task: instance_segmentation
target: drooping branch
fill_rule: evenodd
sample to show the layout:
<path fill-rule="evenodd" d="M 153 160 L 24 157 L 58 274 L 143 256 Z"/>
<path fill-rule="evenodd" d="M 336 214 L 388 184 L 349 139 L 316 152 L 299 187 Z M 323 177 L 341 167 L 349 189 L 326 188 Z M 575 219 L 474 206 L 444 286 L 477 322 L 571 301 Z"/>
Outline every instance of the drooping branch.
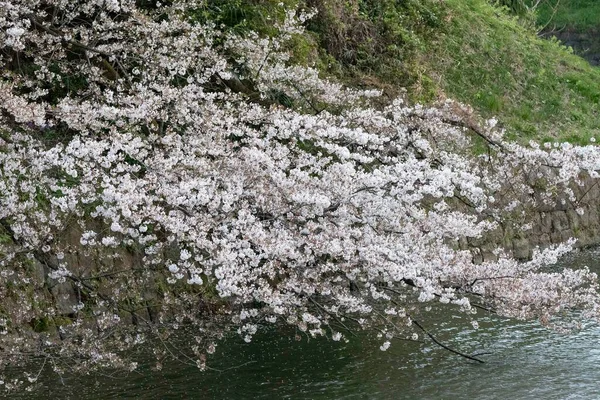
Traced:
<path fill-rule="evenodd" d="M 115 60 L 119 69 L 128 82 L 131 84 L 131 80 L 130 76 L 117 55 L 106 52 L 97 48 L 86 45 L 76 40 L 65 38 L 61 32 L 46 26 L 34 16 L 29 16 L 29 19 L 34 26 L 43 31 L 56 37 L 60 37 L 62 42 L 66 43 L 83 50 L 98 54 L 103 57 L 102 64 L 109 74 L 113 74 L 115 72 L 110 64 L 107 60 L 111 58 Z"/>
<path fill-rule="evenodd" d="M 310 296 L 309 295 L 308 299 L 321 310 L 327 314 L 331 317 L 338 323 L 349 333 L 353 336 L 357 336 L 355 332 L 348 327 L 345 323 L 338 318 L 338 316 L 325 309 L 322 305 L 317 302 Z"/>
<path fill-rule="evenodd" d="M 417 321 L 411 318 L 412 323 L 416 326 L 431 339 L 434 343 L 448 351 L 455 354 L 467 359 L 481 363 L 485 363 L 484 361 L 478 358 L 469 355 L 454 349 L 444 344 L 438 340 L 427 330 Z"/>
<path fill-rule="evenodd" d="M 490 308 L 484 306 L 480 304 L 469 302 L 474 307 L 482 310 L 488 312 L 495 314 L 497 312 Z M 404 278 L 402 281 L 409 286 L 416 288 L 422 289 L 415 284 L 411 279 Z M 398 291 L 390 287 L 382 286 L 382 289 L 396 294 L 401 295 Z M 437 298 L 441 298 L 442 296 L 441 294 L 434 292 L 433 295 Z M 471 292 L 464 292 L 472 295 L 477 295 L 477 293 Z M 456 289 L 455 287 L 451 289 Z"/>

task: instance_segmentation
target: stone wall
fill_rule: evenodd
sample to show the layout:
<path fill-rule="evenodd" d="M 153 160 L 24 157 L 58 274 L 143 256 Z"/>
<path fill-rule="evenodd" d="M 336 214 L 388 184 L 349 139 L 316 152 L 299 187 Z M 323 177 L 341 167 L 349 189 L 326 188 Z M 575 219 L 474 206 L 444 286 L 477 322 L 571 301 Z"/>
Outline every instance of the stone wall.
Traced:
<path fill-rule="evenodd" d="M 520 218 L 513 217 L 511 221 L 480 239 L 460 240 L 459 247 L 464 250 L 471 249 L 475 262 L 492 261 L 497 258 L 492 251 L 498 247 L 502 247 L 519 260 L 530 260 L 533 250 L 537 247 L 543 248 L 564 242 L 571 238 L 577 238 L 575 247 L 580 248 L 600 245 L 600 180 L 586 177 L 583 186 L 570 185 L 578 201 L 573 203 L 565 199 L 556 199 L 556 205 L 551 207 L 540 207 L 528 211 L 527 215 Z M 531 229 L 519 229 L 527 224 L 531 224 Z M 583 210 L 583 214 L 577 213 L 577 209 Z"/>
<path fill-rule="evenodd" d="M 525 216 L 515 217 L 482 238 L 462 238 L 455 243 L 456 248 L 472 251 L 474 262 L 493 261 L 498 258 L 494 252 L 498 247 L 504 248 L 517 259 L 526 260 L 531 258 L 533 250 L 538 246 L 542 248 L 563 242 L 571 238 L 577 238 L 576 247 L 586 247 L 600 244 L 600 188 L 599 181 L 587 177 L 583 186 L 572 186 L 577 202 L 562 201 L 558 198 L 555 206 L 529 210 Z M 123 249 L 112 255 L 93 253 L 79 245 L 81 230 L 71 228 L 61 239 L 64 256 L 64 261 L 77 276 L 87 278 L 110 271 L 117 271 L 125 269 L 136 269 L 145 270 L 141 254 Z M 57 314 L 67 316 L 73 314 L 75 308 L 82 300 L 78 282 L 72 279 L 61 283 L 48 277 L 49 272 L 57 268 L 58 262 L 55 256 L 39 254 L 33 265 L 33 280 L 42 300 L 54 304 Z M 166 278 L 155 271 L 130 283 L 142 288 L 143 298 L 138 299 L 138 303 L 134 312 L 125 312 L 123 316 L 135 323 L 138 318 L 153 320 L 159 296 L 157 292 L 157 282 Z M 95 281 L 100 293 L 104 292 L 102 286 L 107 285 L 106 292 L 109 296 L 112 277 L 108 277 L 104 280 Z M 520 229 L 526 224 L 531 224 L 531 229 Z M 576 212 L 578 208 L 584 210 L 583 215 Z"/>

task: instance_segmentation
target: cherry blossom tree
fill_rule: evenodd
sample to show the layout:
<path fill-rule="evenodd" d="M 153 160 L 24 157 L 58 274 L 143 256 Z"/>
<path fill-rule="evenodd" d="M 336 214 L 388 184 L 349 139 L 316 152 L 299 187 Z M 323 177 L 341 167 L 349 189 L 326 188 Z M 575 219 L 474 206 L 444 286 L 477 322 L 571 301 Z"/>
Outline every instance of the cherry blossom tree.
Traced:
<path fill-rule="evenodd" d="M 5 364 L 32 355 L 42 355 L 57 371 L 111 366 L 136 368 L 124 355 L 129 348 L 152 339 L 168 351 L 170 334 L 182 327 L 191 327 L 198 339 L 189 350 L 189 359 L 202 368 L 215 347 L 214 339 L 232 324 L 247 342 L 262 324 L 288 324 L 309 335 L 347 341 L 356 330 L 370 330 L 381 336 L 383 351 L 395 340 L 428 333 L 418 316 L 425 303 L 440 302 L 472 314 L 480 307 L 511 318 L 538 318 L 547 323 L 564 310 L 578 310 L 580 318 L 598 318 L 597 276 L 587 270 L 560 270 L 551 266 L 574 242 L 535 251 L 532 260 L 520 263 L 498 248 L 495 261 L 474 263 L 471 252 L 457 248 L 459 238 L 482 238 L 510 216 L 556 202 L 557 194 L 576 202 L 572 189 L 585 173 L 595 179 L 600 168 L 600 152 L 593 146 L 517 144 L 505 141 L 494 120 L 480 121 L 468 107 L 447 100 L 431 107 L 409 106 L 399 98 L 382 107 L 378 91 L 349 89 L 321 77 L 315 68 L 291 64 L 288 44 L 303 28 L 312 11 L 282 6 L 284 18 L 274 20 L 277 35 L 233 32 L 189 17 L 204 5 L 200 0 L 148 1 L 117 0 L 0 0 L 0 220 L 3 238 L 0 244 L 0 349 Z M 58 306 L 50 289 L 67 284 L 76 292 L 77 304 L 67 313 Z M 51 324 L 53 332 L 35 327 L 42 322 Z"/>

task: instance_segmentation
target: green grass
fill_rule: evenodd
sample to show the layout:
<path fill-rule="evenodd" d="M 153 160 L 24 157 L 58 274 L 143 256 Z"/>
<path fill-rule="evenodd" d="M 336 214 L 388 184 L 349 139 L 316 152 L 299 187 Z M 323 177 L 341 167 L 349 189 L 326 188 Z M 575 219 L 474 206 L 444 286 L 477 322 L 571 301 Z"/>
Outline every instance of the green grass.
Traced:
<path fill-rule="evenodd" d="M 485 116 L 497 115 L 507 128 L 510 137 L 523 140 L 566 140 L 579 143 L 589 143 L 589 137 L 600 138 L 600 69 L 594 68 L 556 41 L 537 38 L 533 30 L 515 18 L 508 15 L 480 0 L 446 0 L 449 11 L 444 34 L 432 43 L 432 51 L 421 54 L 430 74 L 437 77 L 438 85 L 446 95 L 472 105 Z"/>
<path fill-rule="evenodd" d="M 567 140 L 576 143 L 588 143 L 591 136 L 600 141 L 600 72 L 557 41 L 539 38 L 530 15 L 518 17 L 510 14 L 510 9 L 493 5 L 508 3 L 482 0 L 285 0 L 286 4 L 304 4 L 319 9 L 318 15 L 308 23 L 307 32 L 296 38 L 290 46 L 294 62 L 316 66 L 323 76 L 336 79 L 350 86 L 382 88 L 391 96 L 397 95 L 402 87 L 406 88 L 409 100 L 426 103 L 442 98 L 452 98 L 471 105 L 485 118 L 497 117 L 506 129 L 509 137 L 522 141 Z M 191 14 L 199 22 L 212 20 L 242 34 L 247 30 L 255 30 L 266 35 L 272 34 L 272 22 L 282 18 L 278 0 L 209 0 Z M 589 20 L 600 21 L 600 1 L 562 0 L 556 21 L 575 21 L 584 25 Z M 542 6 L 539 16 L 543 20 L 546 11 Z"/>
<path fill-rule="evenodd" d="M 537 11 L 539 24 L 551 28 L 573 28 L 579 30 L 584 30 L 596 28 L 600 28 L 600 2 L 596 0 L 548 0 L 539 6 Z"/>
<path fill-rule="evenodd" d="M 580 144 L 588 144 L 590 138 L 600 139 L 600 69 L 594 68 L 557 41 L 539 38 L 530 17 L 518 18 L 510 14 L 507 8 L 498 7 L 486 0 L 448 0 L 441 2 L 433 0 L 393 2 L 383 0 L 377 3 L 365 0 L 356 0 L 358 11 L 353 17 L 331 11 L 324 21 L 322 15 L 312 29 L 320 39 L 320 46 L 328 48 L 328 37 L 335 34 L 335 30 L 319 27 L 319 22 L 332 26 L 341 26 L 351 33 L 350 24 L 366 26 L 371 52 L 365 43 L 358 41 L 354 44 L 365 51 L 345 49 L 344 54 L 351 54 L 353 58 L 346 60 L 333 52 L 338 63 L 338 77 L 347 84 L 359 86 L 366 82 L 384 87 L 406 87 L 411 101 L 427 102 L 440 98 L 449 97 L 471 105 L 486 118 L 497 117 L 506 129 L 508 137 L 524 142 L 531 140 L 544 141 L 565 140 Z"/>
<path fill-rule="evenodd" d="M 352 86 L 366 82 L 387 86 L 406 86 L 411 101 L 428 102 L 437 98 L 449 97 L 471 105 L 486 118 L 498 117 L 510 138 L 524 142 L 530 141 L 567 140 L 574 143 L 587 144 L 590 138 L 600 139 L 600 69 L 594 68 L 557 41 L 539 38 L 531 20 L 510 15 L 508 9 L 495 6 L 486 0 L 424 0 L 417 2 L 380 2 L 378 7 L 366 1 L 357 1 L 368 11 L 355 17 L 378 28 L 370 38 L 379 42 L 371 46 L 380 51 L 357 53 L 351 63 L 336 57 L 341 65 L 341 79 Z M 331 30 L 318 30 L 314 30 L 326 46 Z M 336 21 L 327 21 L 330 27 Z"/>

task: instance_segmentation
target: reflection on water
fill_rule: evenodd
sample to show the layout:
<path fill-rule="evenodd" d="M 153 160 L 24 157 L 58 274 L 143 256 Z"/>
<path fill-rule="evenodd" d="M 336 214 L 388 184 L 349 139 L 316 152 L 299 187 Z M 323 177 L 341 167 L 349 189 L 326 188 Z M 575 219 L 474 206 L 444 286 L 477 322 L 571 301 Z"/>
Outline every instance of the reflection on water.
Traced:
<path fill-rule="evenodd" d="M 55 375 L 43 376 L 42 387 L 35 392 L 15 394 L 14 399 L 36 398 L 85 399 L 280 399 L 544 399 L 600 399 L 600 328 L 590 323 L 575 335 L 564 335 L 544 329 L 535 323 L 519 323 L 490 316 L 482 319 L 478 330 L 471 329 L 467 315 L 432 312 L 427 326 L 439 339 L 468 353 L 484 352 L 485 364 L 468 362 L 430 343 L 395 342 L 387 352 L 378 351 L 379 343 L 368 337 L 353 340 L 348 344 L 316 339 L 298 341 L 274 331 L 262 332 L 249 345 L 234 336 L 219 344 L 217 352 L 210 361 L 213 370 L 201 373 L 197 368 L 179 363 L 166 364 L 162 371 L 141 370 L 130 374 L 81 376 L 65 376 L 62 381 Z M 586 252 L 566 260 L 569 265 L 587 265 L 597 270 L 600 251 Z"/>

